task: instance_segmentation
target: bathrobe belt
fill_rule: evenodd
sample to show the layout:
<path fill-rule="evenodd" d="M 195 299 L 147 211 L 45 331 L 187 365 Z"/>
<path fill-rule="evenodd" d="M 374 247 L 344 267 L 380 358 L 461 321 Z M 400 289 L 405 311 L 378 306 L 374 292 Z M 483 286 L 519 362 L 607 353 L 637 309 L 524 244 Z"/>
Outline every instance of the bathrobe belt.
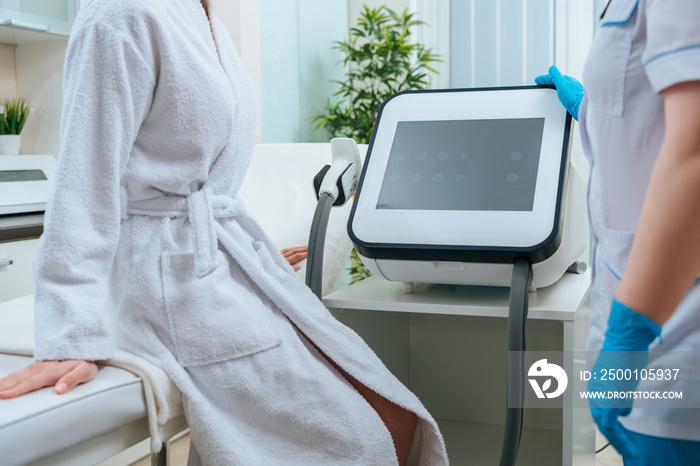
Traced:
<path fill-rule="evenodd" d="M 245 269 L 259 264 L 251 264 L 247 259 L 255 250 L 250 247 L 252 240 L 270 244 L 267 235 L 253 219 L 248 215 L 240 198 L 216 194 L 204 188 L 187 196 L 167 196 L 138 201 L 128 201 L 126 208 L 126 216 L 135 215 L 154 217 L 187 218 L 191 223 L 195 272 L 200 278 L 212 272 L 217 267 L 217 253 L 219 241 L 235 261 Z M 237 222 L 224 229 L 218 219 L 235 218 Z M 272 259 L 279 263 L 274 254 Z"/>

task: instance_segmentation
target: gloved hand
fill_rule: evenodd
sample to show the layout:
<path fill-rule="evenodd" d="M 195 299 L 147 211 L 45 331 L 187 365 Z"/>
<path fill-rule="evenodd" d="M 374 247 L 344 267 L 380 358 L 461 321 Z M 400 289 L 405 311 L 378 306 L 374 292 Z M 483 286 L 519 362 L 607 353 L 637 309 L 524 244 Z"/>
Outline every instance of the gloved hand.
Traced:
<path fill-rule="evenodd" d="M 559 99 L 568 112 L 572 115 L 574 119 L 578 120 L 579 107 L 584 95 L 584 90 L 582 84 L 577 80 L 571 76 L 563 75 L 556 66 L 551 66 L 549 70 L 549 74 L 539 76 L 535 78 L 535 83 L 539 85 L 555 85 Z"/>
<path fill-rule="evenodd" d="M 639 382 L 639 378 L 634 376 L 636 368 L 638 374 L 648 363 L 648 346 L 661 334 L 661 327 L 646 317 L 632 310 L 614 299 L 612 306 L 607 330 L 601 351 L 592 370 L 592 376 L 588 384 L 588 393 L 599 392 L 606 394 L 610 392 L 626 392 L 635 390 Z M 631 412 L 633 401 L 631 397 L 620 399 L 588 398 L 593 417 L 600 430 L 624 458 L 633 459 L 637 457 L 636 448 L 628 430 L 619 422 L 618 417 L 627 415 Z M 622 370 L 621 374 L 628 368 L 633 375 L 629 380 L 617 378 L 618 369 Z"/>

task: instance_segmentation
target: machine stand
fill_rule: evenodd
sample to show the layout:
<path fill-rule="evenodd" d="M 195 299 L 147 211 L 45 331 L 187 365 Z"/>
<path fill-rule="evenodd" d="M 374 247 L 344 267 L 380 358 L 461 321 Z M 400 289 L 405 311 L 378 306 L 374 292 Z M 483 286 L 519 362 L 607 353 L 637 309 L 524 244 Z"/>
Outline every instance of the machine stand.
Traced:
<path fill-rule="evenodd" d="M 151 453 L 151 466 L 169 466 L 170 464 L 169 457 L 170 441 L 164 442 L 160 451 L 156 453 Z"/>

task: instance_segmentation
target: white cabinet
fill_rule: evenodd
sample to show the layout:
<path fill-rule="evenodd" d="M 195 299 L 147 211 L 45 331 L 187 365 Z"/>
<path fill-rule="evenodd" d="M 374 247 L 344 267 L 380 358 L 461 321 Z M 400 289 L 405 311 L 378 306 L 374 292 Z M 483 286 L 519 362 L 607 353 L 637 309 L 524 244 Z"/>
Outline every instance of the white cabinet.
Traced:
<path fill-rule="evenodd" d="M 0 22 L 13 21 L 17 27 L 31 29 L 46 32 L 63 32 L 66 36 L 71 28 L 77 12 L 77 7 L 76 0 L 0 0 Z"/>
<path fill-rule="evenodd" d="M 436 419 L 444 436 L 451 464 L 498 465 L 501 449 L 507 392 L 507 325 L 509 294 L 508 288 L 416 284 L 414 294 L 403 294 L 401 283 L 384 281 L 374 276 L 325 296 L 323 302 L 339 320 L 360 334 L 396 377 L 412 390 Z M 527 327 L 527 351 L 560 353 L 563 358 L 563 367 L 570 375 L 580 368 L 581 362 L 574 359 L 574 351 L 584 351 L 588 322 L 588 306 L 586 302 L 590 281 L 589 272 L 582 275 L 566 274 L 555 284 L 531 293 Z M 595 427 L 588 408 L 561 408 L 542 409 L 526 408 L 518 462 L 518 466 L 589 466 L 595 463 Z M 564 395 L 562 406 L 573 406 L 573 395 L 583 382 L 570 378 L 572 391 Z"/>
<path fill-rule="evenodd" d="M 10 259 L 14 263 L 0 268 L 0 302 L 8 301 L 23 296 L 32 294 L 34 290 L 32 260 L 32 255 L 38 241 L 38 239 L 31 239 L 27 240 L 0 243 L 0 263 L 5 259 Z"/>
<path fill-rule="evenodd" d="M 0 43 L 18 45 L 32 44 L 45 42 L 66 41 L 76 17 L 78 6 L 77 0 L 0 0 Z"/>

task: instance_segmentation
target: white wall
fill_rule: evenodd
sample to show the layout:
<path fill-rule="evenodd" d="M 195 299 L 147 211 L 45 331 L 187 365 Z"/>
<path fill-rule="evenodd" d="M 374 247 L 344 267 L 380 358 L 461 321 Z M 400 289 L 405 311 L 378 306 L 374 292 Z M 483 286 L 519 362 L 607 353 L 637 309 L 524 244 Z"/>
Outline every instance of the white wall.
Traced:
<path fill-rule="evenodd" d="M 450 61 L 451 41 L 450 31 L 451 25 L 450 17 L 451 11 L 451 0 L 411 0 L 411 10 L 417 14 L 417 18 L 425 23 L 414 30 L 413 40 L 431 49 L 433 53 L 438 54 L 442 61 L 430 64 L 438 73 L 429 73 L 430 83 L 430 88 L 450 88 L 450 75 L 451 65 Z"/>
<path fill-rule="evenodd" d="M 563 0 L 556 0 L 556 34 L 555 63 L 563 73 L 572 75 L 582 81 L 583 69 L 594 35 L 594 25 L 597 24 L 596 5 L 603 6 L 600 0 L 579 0 L 575 2 Z"/>
<path fill-rule="evenodd" d="M 213 4 L 217 14 L 228 31 L 251 79 L 255 88 L 258 104 L 258 121 L 257 138 L 260 142 L 262 135 L 261 110 L 261 79 L 260 40 L 260 11 L 259 0 L 219 0 Z"/>
<path fill-rule="evenodd" d="M 17 94 L 15 62 L 15 51 L 13 46 L 0 45 L 0 99 L 11 98 L 15 98 Z"/>
<path fill-rule="evenodd" d="M 325 129 L 315 130 L 316 124 L 310 123 L 313 116 L 319 114 L 338 89 L 336 82 L 345 79 L 346 69 L 342 64 L 343 54 L 333 48 L 335 42 L 346 40 L 348 35 L 348 0 L 261 0 L 261 26 L 263 141 L 274 143 L 297 142 L 328 142 L 329 136 Z"/>
<path fill-rule="evenodd" d="M 62 84 L 63 64 L 67 44 L 60 42 L 48 42 L 36 44 L 23 45 L 16 48 L 17 94 L 27 98 L 33 104 L 33 109 L 22 133 L 22 142 L 21 153 L 26 154 L 46 154 L 57 155 L 60 145 L 60 120 L 62 104 Z"/>

